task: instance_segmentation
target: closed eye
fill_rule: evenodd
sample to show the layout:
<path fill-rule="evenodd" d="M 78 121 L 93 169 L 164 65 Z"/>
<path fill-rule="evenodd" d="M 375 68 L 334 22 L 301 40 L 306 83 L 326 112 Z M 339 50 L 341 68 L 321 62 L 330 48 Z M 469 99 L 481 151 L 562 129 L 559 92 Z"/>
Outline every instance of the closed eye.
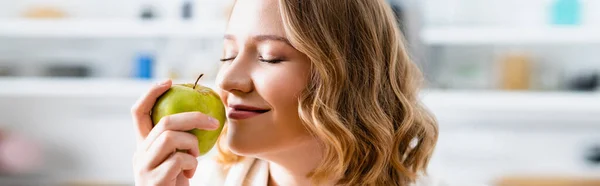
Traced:
<path fill-rule="evenodd" d="M 269 63 L 276 64 L 274 63 L 279 63 L 285 61 L 282 59 L 265 59 L 261 57 L 260 56 L 259 61 Z M 226 62 L 234 60 L 237 57 L 231 57 L 229 58 L 223 58 L 219 60 L 222 62 Z"/>
<path fill-rule="evenodd" d="M 236 57 L 232 57 L 228 58 L 224 58 L 220 59 L 221 62 L 225 62 L 234 60 L 235 58 Z"/>
<path fill-rule="evenodd" d="M 259 57 L 259 61 L 273 64 L 279 63 L 285 61 L 282 59 L 265 59 L 261 57 Z"/>

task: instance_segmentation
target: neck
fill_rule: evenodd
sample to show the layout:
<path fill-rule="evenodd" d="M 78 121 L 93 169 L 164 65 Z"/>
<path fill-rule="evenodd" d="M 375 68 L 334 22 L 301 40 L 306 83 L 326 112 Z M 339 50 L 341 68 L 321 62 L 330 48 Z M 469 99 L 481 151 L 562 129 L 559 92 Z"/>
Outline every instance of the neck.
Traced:
<path fill-rule="evenodd" d="M 310 179 L 306 176 L 319 165 L 322 155 L 322 150 L 319 144 L 316 140 L 309 140 L 309 141 L 301 143 L 295 146 L 276 152 L 258 157 L 269 162 L 269 185 L 301 186 L 308 185 L 312 185 Z"/>

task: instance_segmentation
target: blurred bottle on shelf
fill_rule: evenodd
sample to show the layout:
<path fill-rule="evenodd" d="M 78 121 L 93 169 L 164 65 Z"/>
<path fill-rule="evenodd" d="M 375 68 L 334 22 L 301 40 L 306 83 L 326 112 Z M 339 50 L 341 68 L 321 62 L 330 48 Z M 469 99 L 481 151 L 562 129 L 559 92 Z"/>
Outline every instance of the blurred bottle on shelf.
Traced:
<path fill-rule="evenodd" d="M 7 64 L 2 64 L 2 61 L 0 61 L 0 77 L 11 76 L 15 75 L 15 71 L 14 66 Z"/>
<path fill-rule="evenodd" d="M 154 3 L 159 7 L 160 14 L 160 19 L 168 21 L 184 21 L 197 20 L 197 8 L 200 3 L 196 0 L 171 0 L 167 1 L 162 1 Z M 215 7 L 210 7 L 213 8 Z"/>
<path fill-rule="evenodd" d="M 140 79 L 149 79 L 154 78 L 156 62 L 156 52 L 157 50 L 154 41 L 145 41 L 141 46 L 140 50 L 136 55 L 134 61 L 134 77 Z"/>
<path fill-rule="evenodd" d="M 188 20 L 193 19 L 194 13 L 193 9 L 194 7 L 194 2 L 191 0 L 184 0 L 182 1 L 181 10 L 181 15 L 183 20 Z"/>
<path fill-rule="evenodd" d="M 154 56 L 152 53 L 148 52 L 141 52 L 139 53 L 138 53 L 135 60 L 136 64 L 135 77 L 141 79 L 151 79 L 153 76 Z"/>
<path fill-rule="evenodd" d="M 531 74 L 532 64 L 531 59 L 528 55 L 512 53 L 513 54 L 508 54 L 501 59 L 500 64 L 501 69 L 500 76 L 500 88 L 504 90 L 526 90 L 530 89 Z"/>
<path fill-rule="evenodd" d="M 180 10 L 181 10 L 177 4 L 178 1 L 174 1 L 168 0 L 170 1 L 150 0 L 143 0 L 141 4 L 140 17 L 143 20 L 153 20 L 168 21 L 177 20 L 180 16 Z"/>
<path fill-rule="evenodd" d="M 66 12 L 60 8 L 48 5 L 39 5 L 37 6 L 33 6 L 26 9 L 22 14 L 22 16 L 26 18 L 39 19 L 52 19 L 63 18 L 68 16 Z"/>
<path fill-rule="evenodd" d="M 91 69 L 87 65 L 69 64 L 68 64 L 64 62 L 60 62 L 46 67 L 44 75 L 50 77 L 87 77 L 91 75 Z"/>
<path fill-rule="evenodd" d="M 600 145 L 597 145 L 592 147 L 586 152 L 586 156 L 585 158 L 589 164 L 594 164 L 592 165 L 600 166 Z"/>
<path fill-rule="evenodd" d="M 600 78 L 598 72 L 590 70 L 591 71 L 582 72 L 577 74 L 570 82 L 569 88 L 570 90 L 583 91 L 595 91 L 600 84 L 599 79 L 600 81 Z"/>
<path fill-rule="evenodd" d="M 154 5 L 150 4 L 143 4 L 141 10 L 140 15 L 140 19 L 145 20 L 152 20 L 156 18 L 157 17 L 156 12 L 156 8 Z"/>
<path fill-rule="evenodd" d="M 581 23 L 581 9 L 582 9 L 580 0 L 554 0 L 551 9 L 551 23 L 557 25 L 577 25 Z"/>

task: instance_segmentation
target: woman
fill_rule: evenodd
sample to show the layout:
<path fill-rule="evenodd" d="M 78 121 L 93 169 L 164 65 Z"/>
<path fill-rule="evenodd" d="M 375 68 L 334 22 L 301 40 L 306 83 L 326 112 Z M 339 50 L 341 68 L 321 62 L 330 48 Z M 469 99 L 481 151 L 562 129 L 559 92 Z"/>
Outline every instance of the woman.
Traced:
<path fill-rule="evenodd" d="M 384 0 L 321 0 L 317 1 L 295 0 L 238 0 L 233 8 L 226 33 L 222 66 L 217 77 L 218 91 L 227 108 L 228 123 L 220 138 L 218 158 L 206 157 L 199 163 L 196 158 L 197 153 L 174 152 L 179 148 L 197 152 L 196 137 L 184 132 L 194 128 L 209 130 L 216 128 L 211 119 L 200 113 L 177 114 L 163 120 L 153 129 L 148 114 L 157 97 L 170 88 L 170 80 L 154 87 L 132 109 L 138 132 L 139 148 L 134 157 L 136 185 L 316 185 L 408 185 L 422 180 L 438 136 L 437 125 L 432 115 L 423 108 L 418 100 L 418 89 L 421 79 L 420 72 L 409 58 L 403 46 L 401 34 L 391 10 Z"/>

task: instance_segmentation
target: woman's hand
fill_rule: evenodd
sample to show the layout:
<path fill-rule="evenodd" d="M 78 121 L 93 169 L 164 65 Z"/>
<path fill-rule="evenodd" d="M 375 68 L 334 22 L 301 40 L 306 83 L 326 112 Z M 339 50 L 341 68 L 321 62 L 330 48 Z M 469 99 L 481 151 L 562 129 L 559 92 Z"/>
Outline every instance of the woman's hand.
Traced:
<path fill-rule="evenodd" d="M 196 157 L 199 157 L 198 140 L 193 134 L 185 132 L 194 129 L 214 130 L 218 128 L 219 124 L 217 120 L 198 112 L 181 113 L 163 117 L 156 126 L 153 126 L 150 114 L 156 99 L 170 88 L 172 82 L 169 80 L 160 84 L 153 86 L 146 95 L 142 97 L 132 108 L 133 119 L 136 126 L 137 139 L 137 150 L 133 157 L 134 166 L 135 182 L 137 186 L 157 185 L 166 186 L 185 186 L 189 185 L 189 179 L 193 177 L 198 163 Z"/>

